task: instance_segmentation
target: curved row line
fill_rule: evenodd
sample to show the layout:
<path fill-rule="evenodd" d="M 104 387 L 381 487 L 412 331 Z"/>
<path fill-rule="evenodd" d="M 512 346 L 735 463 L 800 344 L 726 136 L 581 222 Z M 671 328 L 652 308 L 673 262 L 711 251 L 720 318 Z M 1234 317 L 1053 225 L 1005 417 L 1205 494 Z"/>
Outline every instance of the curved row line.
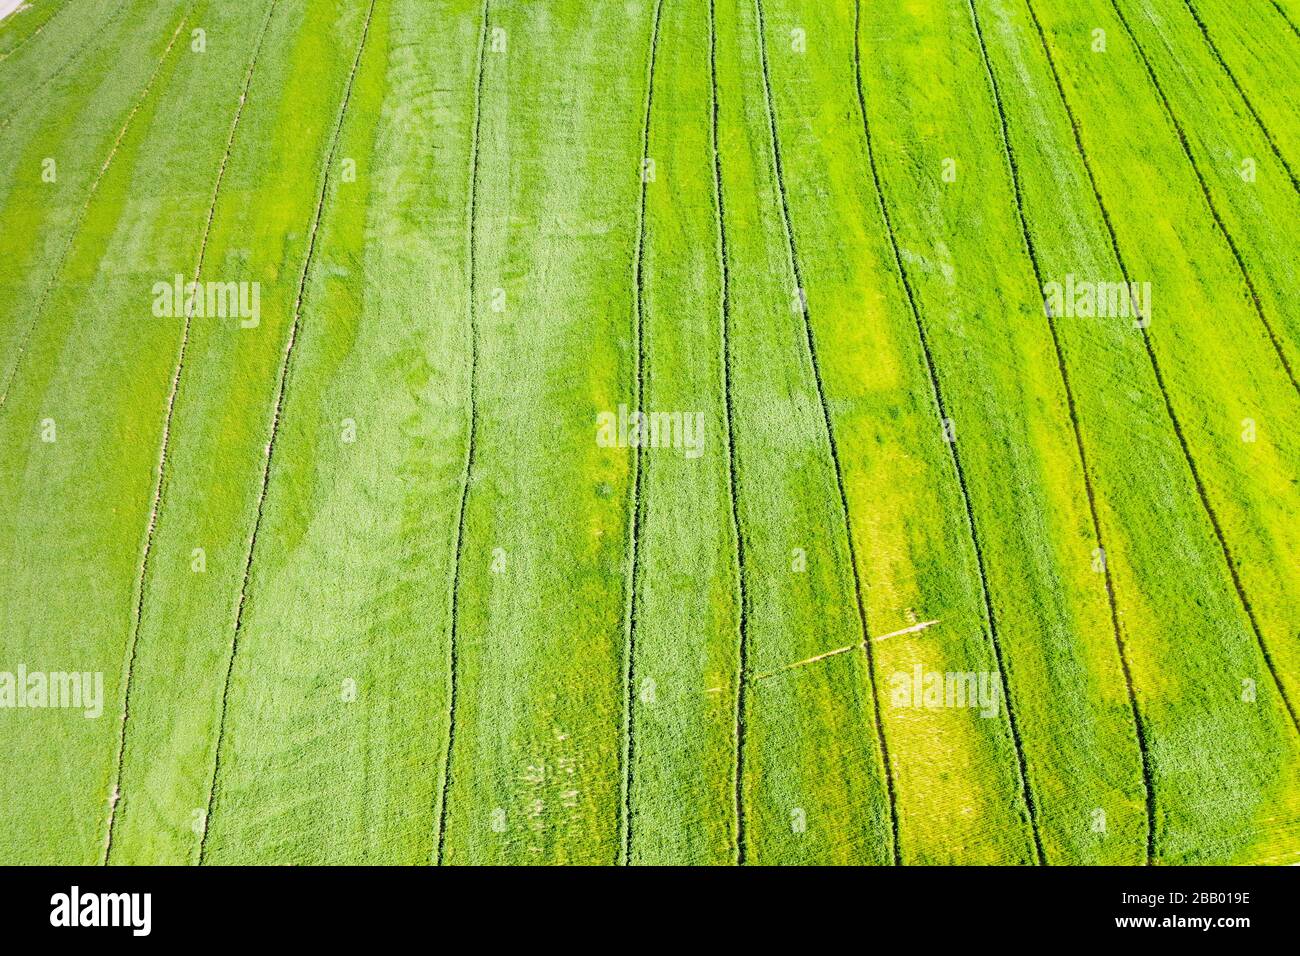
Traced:
<path fill-rule="evenodd" d="M 1300 719 L 1279 676 L 1276 665 L 1265 641 L 1217 515 L 1210 502 L 1180 425 L 1175 417 L 1151 346 L 1149 334 L 1144 326 L 1142 332 L 1172 421 L 1181 443 L 1204 507 L 1212 523 L 1241 603 L 1248 617 L 1260 651 L 1296 731 L 1300 734 Z M 1221 233 L 1230 248 L 1249 291 L 1256 312 L 1266 330 L 1281 363 L 1294 389 L 1300 394 L 1300 387 L 1283 352 L 1279 341 L 1263 312 L 1257 293 L 1234 241 L 1224 225 L 1210 194 L 1207 184 L 1192 154 L 1185 134 L 1166 96 L 1144 51 L 1115 0 L 1110 1 L 1142 61 L 1150 81 L 1175 129 L 1186 156 L 1200 184 L 1204 198 Z M 1123 273 L 1129 274 L 1120 258 L 1117 241 L 1114 248 Z M 1108 214 L 1106 220 L 1109 229 L 1110 222 Z M 1025 0 L 1032 7 L 1033 0 Z"/>
<path fill-rule="evenodd" d="M 789 208 L 766 49 L 766 33 L 762 0 L 755 0 L 758 26 L 758 41 L 773 160 L 773 165 L 792 271 L 796 287 L 795 293 L 803 322 L 806 345 L 813 374 L 838 492 L 840 508 L 844 523 L 854 593 L 868 668 L 877 743 L 888 783 L 889 808 L 892 834 L 896 837 L 897 830 L 896 813 L 892 773 L 884 740 L 875 670 L 852 524 L 838 448 L 822 377 L 810 312 L 805 294 L 801 267 Z M 897 862 L 898 848 L 896 838 L 890 852 Z"/>
<path fill-rule="evenodd" d="M 717 67 L 716 1 L 710 0 L 709 13 L 710 112 L 711 116 L 710 143 L 713 154 L 712 172 L 720 288 L 721 352 L 723 376 L 725 436 L 731 529 L 736 555 L 737 644 L 735 690 L 733 701 L 733 849 L 738 866 L 745 862 L 745 818 L 743 796 L 746 688 L 748 671 L 746 567 L 739 512 L 739 472 L 735 451 L 730 286 L 730 273 L 725 220 L 725 208 L 719 139 L 719 103 Z"/>
<path fill-rule="evenodd" d="M 376 0 L 370 0 L 359 44 L 348 78 L 325 161 L 320 192 L 311 224 L 307 250 L 295 300 L 292 322 L 285 346 L 278 379 L 276 399 L 273 407 L 269 439 L 266 449 L 254 519 L 236 608 L 235 621 L 222 695 L 216 745 L 206 808 L 202 820 L 198 863 L 204 862 L 211 819 L 218 798 L 221 749 L 225 734 L 229 696 L 258 534 L 260 530 L 283 410 L 292 355 L 301 321 L 304 298 L 315 255 L 317 235 L 332 178 L 331 173 L 354 83 L 366 44 Z"/>
<path fill-rule="evenodd" d="M 963 466 L 955 442 L 946 442 L 957 477 L 968 529 L 975 553 L 986 619 L 995 656 L 1006 697 L 1008 721 L 1017 758 L 1017 769 L 1037 861 L 1042 864 L 1045 860 L 1023 748 L 1011 703 L 1011 694 L 1004 663 L 985 570 L 985 564 Z M 875 154 L 863 89 L 858 34 L 854 39 L 857 90 L 868 159 L 879 207 L 889 240 L 896 268 L 905 292 L 918 335 L 936 408 L 941 420 L 947 421 L 949 416 L 930 343 L 892 223 Z M 855 0 L 855 6 L 860 9 L 861 0 Z"/>
<path fill-rule="evenodd" d="M 1112 7 L 1140 58 L 1150 81 L 1176 133 L 1183 150 L 1200 186 L 1202 194 L 1218 230 L 1224 239 L 1237 265 L 1242 278 L 1246 285 L 1255 311 L 1271 342 L 1281 365 L 1295 391 L 1300 395 L 1300 385 L 1283 349 L 1279 338 L 1265 314 L 1256 288 L 1234 239 L 1224 223 L 1211 194 L 1207 181 L 1193 155 L 1187 136 L 1164 91 L 1145 51 L 1116 0 L 1110 0 Z"/>
<path fill-rule="evenodd" d="M 109 863 L 117 819 L 117 810 L 121 797 L 120 785 L 126 746 L 134 665 L 145 600 L 145 587 L 157 521 L 161 507 L 170 443 L 171 425 L 188 343 L 193 311 L 187 307 L 175 368 L 171 377 L 163 424 L 157 473 L 136 585 L 136 601 L 126 659 L 122 714 L 112 779 L 109 820 L 102 863 Z M 278 1 L 271 0 L 247 70 L 216 179 L 203 231 L 193 281 L 198 281 L 201 274 L 221 188 L 262 46 Z"/>
<path fill-rule="evenodd" d="M 477 57 L 471 145 L 467 223 L 468 297 L 467 308 L 470 348 L 469 393 L 468 397 L 469 417 L 465 464 L 463 470 L 454 545 L 453 571 L 450 592 L 448 696 L 444 758 L 437 798 L 434 864 L 441 865 L 444 859 L 447 810 L 455 736 L 455 715 L 458 687 L 458 608 L 460 575 L 468 498 L 475 457 L 478 415 L 477 406 L 478 354 L 476 228 L 482 90 L 486 41 L 490 14 L 490 0 L 484 0 Z"/>
<path fill-rule="evenodd" d="M 1139 751 L 1146 806 L 1146 857 L 1148 865 L 1155 861 L 1155 788 L 1152 775 L 1146 727 L 1138 702 L 1126 648 L 1121 629 L 1112 573 L 1103 536 L 1075 399 L 1054 316 L 1049 308 L 1044 308 L 1045 314 L 1067 402 L 1067 406 L 1084 483 L 1093 532 L 1103 556 L 1102 565 L 1113 633 L 1124 678 Z M 1044 288 L 1044 278 L 1024 209 L 1021 177 L 1010 138 L 1007 118 L 978 15 L 973 0 L 967 0 L 995 106 L 999 117 L 1002 145 L 1010 170 L 1016 210 L 1027 253 L 1038 289 Z"/>
<path fill-rule="evenodd" d="M 1229 79 L 1268 143 L 1269 147 L 1282 166 L 1295 190 L 1300 194 L 1300 183 L 1295 172 L 1280 150 L 1274 137 L 1242 87 L 1234 72 L 1226 62 L 1192 0 L 1184 0 L 1208 47 L 1221 69 Z"/>
<path fill-rule="evenodd" d="M 632 459 L 632 491 L 629 503 L 628 566 L 623 674 L 624 725 L 622 729 L 620 839 L 619 862 L 625 866 L 631 862 L 632 816 L 632 765 L 635 755 L 634 730 L 634 694 L 638 588 L 642 562 L 639 535 L 645 506 L 642 491 L 644 476 L 643 445 L 638 441 Z M 636 241 L 633 258 L 633 335 L 635 354 L 632 396 L 632 409 L 640 414 L 644 391 L 645 372 L 643 263 L 646 229 L 647 176 L 644 165 L 648 157 L 656 61 L 662 0 L 656 0 L 651 30 L 641 144 L 641 169 Z"/>
<path fill-rule="evenodd" d="M 93 180 L 84 203 L 79 212 L 55 266 L 45 284 L 33 310 L 31 321 L 19 340 L 13 365 L 6 378 L 4 386 L 0 390 L 0 412 L 4 409 L 8 395 L 18 374 L 28 343 L 38 324 L 41 313 L 68 259 L 103 177 L 111 165 L 136 115 L 146 99 L 192 8 L 192 4 L 179 21 L 157 64 L 117 136 L 103 164 Z M 0 131 L 8 124 L 0 124 Z"/>

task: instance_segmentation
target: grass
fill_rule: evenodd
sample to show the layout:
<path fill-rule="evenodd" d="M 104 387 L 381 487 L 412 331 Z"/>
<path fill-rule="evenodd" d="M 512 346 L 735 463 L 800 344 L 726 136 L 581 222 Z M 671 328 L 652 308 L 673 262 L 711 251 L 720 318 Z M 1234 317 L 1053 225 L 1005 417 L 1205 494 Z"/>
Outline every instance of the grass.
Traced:
<path fill-rule="evenodd" d="M 103 711 L 0 709 L 0 861 L 17 863 L 1024 864 L 1287 862 L 1298 854 L 1300 503 L 1300 328 L 1293 313 L 1300 148 L 1287 68 L 1300 43 L 1289 1 L 1242 13 L 1221 0 L 962 0 L 957 3 L 631 0 L 627 4 L 270 0 L 245 5 L 41 0 L 0 24 L 0 373 L 0 625 L 10 636 L 0 669 L 102 671 Z M 150 313 L 155 281 L 258 282 L 259 321 Z M 1081 281 L 1152 283 L 1150 316 L 1084 317 L 1045 307 L 1045 285 Z M 979 674 L 997 688 L 996 707 L 918 706 L 909 685 L 916 672 Z M 624 407 L 700 425 L 666 447 L 600 440 L 596 423 Z"/>

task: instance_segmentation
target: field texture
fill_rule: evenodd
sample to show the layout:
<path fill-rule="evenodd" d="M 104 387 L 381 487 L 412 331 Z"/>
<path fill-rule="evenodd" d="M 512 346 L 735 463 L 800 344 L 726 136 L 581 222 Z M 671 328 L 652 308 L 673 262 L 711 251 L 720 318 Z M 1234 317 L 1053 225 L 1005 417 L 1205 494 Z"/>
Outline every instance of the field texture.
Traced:
<path fill-rule="evenodd" d="M 0 863 L 769 864 L 1155 864 L 1300 863 L 1300 2 L 1270 0 L 32 0 L 0 22 Z"/>

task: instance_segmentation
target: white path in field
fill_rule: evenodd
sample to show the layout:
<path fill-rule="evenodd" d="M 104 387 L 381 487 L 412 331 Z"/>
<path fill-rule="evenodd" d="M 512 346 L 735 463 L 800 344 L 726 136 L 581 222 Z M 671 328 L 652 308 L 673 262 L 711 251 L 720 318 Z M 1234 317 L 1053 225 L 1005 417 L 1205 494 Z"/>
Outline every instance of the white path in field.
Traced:
<path fill-rule="evenodd" d="M 864 641 L 834 649 L 781 667 L 773 671 L 755 675 L 754 680 L 763 680 L 785 672 L 792 669 L 816 662 L 860 648 L 864 648 L 868 642 Z M 940 623 L 937 619 L 919 623 L 906 628 L 870 638 L 870 642 L 878 642 L 893 637 L 920 632 Z"/>
<path fill-rule="evenodd" d="M 0 21 L 9 15 L 25 4 L 25 0 L 0 0 Z"/>

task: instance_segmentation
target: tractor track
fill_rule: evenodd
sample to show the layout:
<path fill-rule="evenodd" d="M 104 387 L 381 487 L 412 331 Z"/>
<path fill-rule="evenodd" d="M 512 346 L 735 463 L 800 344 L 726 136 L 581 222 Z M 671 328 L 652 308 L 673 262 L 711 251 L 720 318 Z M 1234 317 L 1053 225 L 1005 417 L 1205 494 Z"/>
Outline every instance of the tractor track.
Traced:
<path fill-rule="evenodd" d="M 624 717 L 622 730 L 621 769 L 620 845 L 618 860 L 623 866 L 631 863 L 633 801 L 631 796 L 635 745 L 634 733 L 635 671 L 638 585 L 642 567 L 640 532 L 645 510 L 643 491 L 644 463 L 642 442 L 638 440 L 632 458 L 632 492 L 629 503 L 628 563 L 623 680 Z M 637 232 L 633 261 L 634 302 L 633 307 L 633 333 L 635 353 L 632 409 L 641 414 L 645 384 L 644 307 L 644 250 L 646 230 L 647 178 L 644 164 L 648 158 L 654 87 L 654 73 L 658 46 L 662 0 L 656 0 L 653 12 L 646 83 L 646 93 L 641 143 L 641 161 Z"/>
<path fill-rule="evenodd" d="M 876 743 L 880 750 L 887 780 L 892 780 L 884 738 L 870 637 L 849 507 L 839 452 L 823 381 L 787 195 L 766 46 L 766 31 L 762 0 L 755 0 L 761 69 L 772 149 L 773 167 L 789 254 L 805 336 L 805 340 L 820 406 L 844 524 L 854 595 L 868 663 L 868 677 L 873 705 Z M 898 858 L 897 831 L 897 815 L 892 782 L 887 783 L 890 815 L 891 855 L 896 863 Z"/>
<path fill-rule="evenodd" d="M 1126 687 L 1138 745 L 1146 808 L 1146 861 L 1149 865 L 1155 862 L 1155 789 L 1152 775 L 1146 726 L 1138 702 L 1120 622 L 1111 569 L 1101 527 L 1094 489 L 1077 410 L 1077 406 L 1055 320 L 1050 309 L 1044 308 L 1045 315 L 1067 401 L 1067 405 L 1085 487 L 1093 531 L 1102 555 L 1102 566 L 1113 632 Z M 1043 273 L 1024 210 L 1022 185 L 1018 166 L 1010 139 L 1008 122 L 976 9 L 973 0 L 967 0 L 993 98 L 999 117 L 1003 147 L 1010 170 L 1016 209 L 1026 249 L 1038 289 L 1044 288 Z"/>
<path fill-rule="evenodd" d="M 1294 390 L 1300 397 L 1300 384 L 1286 356 L 1279 338 L 1265 314 L 1256 288 L 1234 239 L 1224 223 L 1201 170 L 1193 155 L 1187 136 L 1168 99 L 1143 48 L 1118 4 L 1117 0 L 1109 1 L 1143 64 L 1147 75 L 1176 133 L 1185 155 L 1195 175 L 1208 208 L 1237 265 L 1241 276 L 1248 290 L 1253 307 L 1271 342 L 1278 359 Z"/>
<path fill-rule="evenodd" d="M 198 863 L 204 863 L 211 820 L 218 796 L 221 749 L 225 734 L 229 697 L 258 535 L 262 522 L 279 427 L 282 417 L 293 350 L 300 325 L 307 284 L 314 258 L 319 227 L 332 179 L 330 172 L 333 165 L 356 76 L 363 56 L 376 1 L 370 0 L 359 44 L 347 81 L 324 165 L 321 187 L 310 230 L 307 250 L 295 300 L 292 320 L 281 363 L 268 443 L 265 452 L 259 491 L 246 561 L 235 611 L 235 621 L 222 695 L 216 743 L 206 809 L 202 816 Z"/>
<path fill-rule="evenodd" d="M 105 866 L 109 862 L 117 819 L 117 810 L 121 797 L 120 785 L 125 753 L 134 666 L 144 607 L 146 578 L 164 488 L 172 418 L 182 374 L 192 317 L 191 311 L 187 308 L 174 372 L 171 378 L 163 425 L 157 473 L 136 586 L 135 610 L 127 655 L 121 725 L 112 779 L 110 810 L 103 860 Z M 262 45 L 278 1 L 271 0 L 248 67 L 217 176 L 202 236 L 193 281 L 198 281 L 202 271 L 219 195 Z"/>
<path fill-rule="evenodd" d="M 477 264 L 475 253 L 479 143 L 484 58 L 490 13 L 490 0 L 484 0 L 477 57 L 470 154 L 469 187 L 466 217 L 466 247 L 468 266 L 467 322 L 469 329 L 470 359 L 468 395 L 469 416 L 465 464 L 463 468 L 455 538 L 453 546 L 453 572 L 450 593 L 447 726 L 444 760 L 437 797 L 434 865 L 441 865 L 445 857 L 445 839 L 448 797 L 450 790 L 458 684 L 458 595 L 468 497 L 475 456 L 477 421 L 478 328 L 477 321 Z"/>
<path fill-rule="evenodd" d="M 1003 661 L 985 568 L 983 553 L 977 530 L 964 470 L 955 440 L 945 441 L 957 477 L 968 529 L 976 559 L 982 598 L 992 646 L 1003 685 L 1006 689 L 1008 721 L 1017 760 L 1017 769 L 1037 863 L 1044 863 L 1044 855 L 1020 735 L 1013 715 L 1010 690 Z M 867 155 L 877 198 L 900 280 L 906 295 L 918 335 L 937 412 L 942 422 L 950 421 L 933 354 L 908 273 L 903 264 L 899 245 L 889 212 L 877 163 L 867 113 L 861 71 L 860 36 L 855 34 L 854 43 L 857 87 Z M 855 6 L 860 9 L 860 0 L 855 0 Z"/>
<path fill-rule="evenodd" d="M 1175 413 L 1153 345 L 1146 327 L 1143 323 L 1140 328 L 1144 344 L 1166 411 L 1174 430 L 1203 508 L 1210 522 L 1241 605 L 1247 616 L 1259 649 L 1290 718 L 1294 729 L 1300 734 L 1300 721 L 1283 685 L 1264 639 L 1217 515 L 1211 503 L 1180 421 Z M 1131 274 L 1122 255 L 1115 230 L 1082 140 L 1080 125 L 1066 94 L 1045 33 L 1030 0 L 1025 1 L 1036 29 L 1062 103 L 1070 120 L 1077 148 L 1110 240 L 1117 264 L 1126 281 L 1131 280 Z"/>

